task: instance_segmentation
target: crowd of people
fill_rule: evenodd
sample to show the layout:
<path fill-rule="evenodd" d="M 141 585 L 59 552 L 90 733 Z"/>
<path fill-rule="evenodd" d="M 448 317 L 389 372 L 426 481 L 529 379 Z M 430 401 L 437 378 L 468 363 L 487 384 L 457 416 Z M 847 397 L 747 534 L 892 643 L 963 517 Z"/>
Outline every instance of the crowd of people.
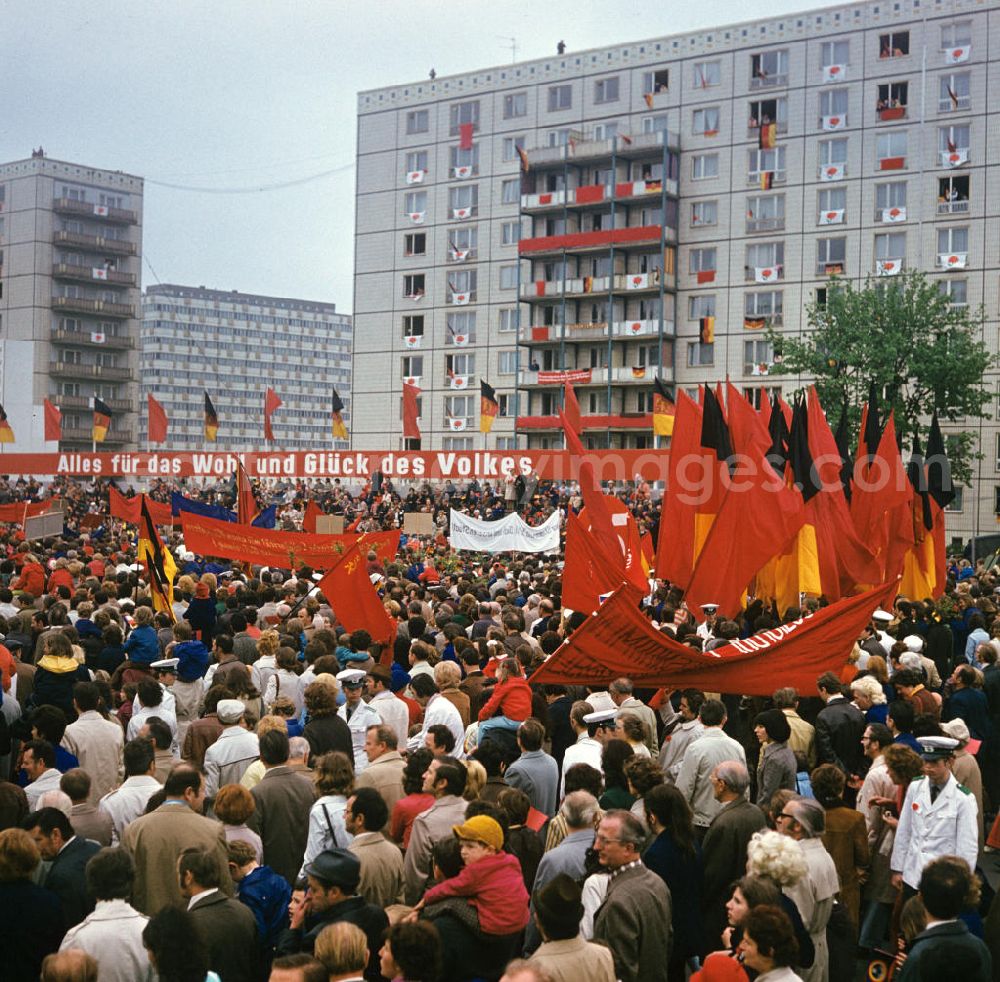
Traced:
<path fill-rule="evenodd" d="M 0 537 L 0 912 L 5 924 L 2 978 L 54 982 L 159 979 L 164 982 L 360 980 L 558 982 L 737 980 L 841 982 L 868 968 L 911 982 L 957 970 L 970 982 L 993 979 L 1000 964 L 1000 906 L 983 871 L 992 843 L 1000 847 L 1000 572 L 957 562 L 947 592 L 936 602 L 898 598 L 891 610 L 878 610 L 838 672 L 821 674 L 812 693 L 776 685 L 770 699 L 696 690 L 646 692 L 623 676 L 590 687 L 535 684 L 531 676 L 585 618 L 561 607 L 560 565 L 555 557 L 480 557 L 449 552 L 444 536 L 405 540 L 399 557 L 368 555 L 368 570 L 397 629 L 387 648 L 337 622 L 336 598 L 317 594 L 311 569 L 270 569 L 187 552 L 177 535 L 163 534 L 178 558 L 173 609 L 155 611 L 129 530 L 109 520 L 102 484 L 62 480 L 47 488 L 25 481 L 2 484 L 0 500 L 61 496 L 66 522 L 62 536 L 26 543 L 15 525 Z M 353 491 L 334 482 L 273 488 L 282 526 L 301 527 L 307 495 L 360 531 L 397 526 L 406 511 L 430 511 L 443 532 L 449 506 L 492 518 L 516 507 L 531 522 L 578 503 L 574 487 L 537 484 L 398 489 L 378 481 Z M 677 589 L 654 582 L 644 608 L 664 631 L 703 651 L 799 616 L 754 603 L 735 621 L 708 605 L 695 619 Z M 174 491 L 230 507 L 233 489 L 157 483 L 152 493 L 164 501 Z M 641 482 L 622 491 L 643 529 L 655 532 L 656 506 Z"/>

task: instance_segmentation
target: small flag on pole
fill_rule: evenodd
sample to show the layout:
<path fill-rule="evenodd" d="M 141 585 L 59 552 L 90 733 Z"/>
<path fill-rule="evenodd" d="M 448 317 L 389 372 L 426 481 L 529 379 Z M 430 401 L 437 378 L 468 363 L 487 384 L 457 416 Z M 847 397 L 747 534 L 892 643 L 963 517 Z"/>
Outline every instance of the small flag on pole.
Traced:
<path fill-rule="evenodd" d="M 422 390 L 410 382 L 405 382 L 403 386 L 403 439 L 421 440 L 421 435 L 418 422 L 419 411 L 418 406 L 418 397 Z"/>
<path fill-rule="evenodd" d="M 5 411 L 2 405 L 0 405 L 0 443 L 15 443 L 15 436 Z"/>
<path fill-rule="evenodd" d="M 168 430 L 168 418 L 162 404 L 151 394 L 147 394 L 148 438 L 149 443 L 165 443 Z"/>
<path fill-rule="evenodd" d="M 656 436 L 672 436 L 676 410 L 674 393 L 673 388 L 666 385 L 661 378 L 656 377 L 654 381 L 653 404 L 653 431 Z"/>
<path fill-rule="evenodd" d="M 46 398 L 44 401 L 44 437 L 45 441 L 59 441 L 61 438 L 61 410 Z"/>
<path fill-rule="evenodd" d="M 344 404 L 336 389 L 333 389 L 332 396 L 332 434 L 334 438 L 343 439 L 348 439 L 348 432 L 343 417 Z"/>
<path fill-rule="evenodd" d="M 499 405 L 494 387 L 481 379 L 480 432 L 485 434 L 490 432 L 495 419 L 498 413 Z"/>
<path fill-rule="evenodd" d="M 101 400 L 95 397 L 93 409 L 93 417 L 92 438 L 95 443 L 104 442 L 111 424 L 112 414 L 111 409 Z"/>
<path fill-rule="evenodd" d="M 217 439 L 217 434 L 219 426 L 219 419 L 209 394 L 205 390 L 204 397 L 204 435 L 207 442 L 215 442 Z"/>
<path fill-rule="evenodd" d="M 282 401 L 275 391 L 268 386 L 265 393 L 264 408 L 264 434 L 266 442 L 275 440 L 271 423 L 271 416 L 276 410 L 282 406 Z"/>

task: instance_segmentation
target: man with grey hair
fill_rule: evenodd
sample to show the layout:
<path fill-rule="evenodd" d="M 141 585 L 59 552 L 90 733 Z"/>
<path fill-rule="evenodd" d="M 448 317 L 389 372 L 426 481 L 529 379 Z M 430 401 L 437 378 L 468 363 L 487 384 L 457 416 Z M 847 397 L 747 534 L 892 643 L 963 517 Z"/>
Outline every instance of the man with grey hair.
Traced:
<path fill-rule="evenodd" d="M 655 758 L 659 751 L 657 735 L 656 717 L 652 709 L 633 696 L 633 684 L 631 680 L 624 677 L 620 677 L 611 683 L 608 690 L 611 698 L 621 713 L 629 712 L 639 718 L 643 725 L 644 733 L 644 743 L 649 748 L 651 756 Z"/>
<path fill-rule="evenodd" d="M 712 769 L 711 778 L 714 796 L 721 808 L 706 832 L 702 845 L 704 864 L 702 902 L 706 939 L 716 939 L 727 924 L 725 906 L 731 895 L 731 884 L 745 874 L 748 844 L 755 833 L 767 827 L 763 811 L 748 800 L 749 775 L 746 766 L 737 761 L 724 761 Z"/>
<path fill-rule="evenodd" d="M 621 982 L 667 982 L 672 940 L 670 893 L 663 879 L 645 867 L 640 859 L 640 851 L 647 837 L 647 831 L 642 822 L 628 811 L 615 810 L 608 813 L 601 822 L 594 843 L 601 865 L 610 875 L 606 899 L 595 916 L 593 940 L 606 945 L 612 952 L 616 976 Z"/>

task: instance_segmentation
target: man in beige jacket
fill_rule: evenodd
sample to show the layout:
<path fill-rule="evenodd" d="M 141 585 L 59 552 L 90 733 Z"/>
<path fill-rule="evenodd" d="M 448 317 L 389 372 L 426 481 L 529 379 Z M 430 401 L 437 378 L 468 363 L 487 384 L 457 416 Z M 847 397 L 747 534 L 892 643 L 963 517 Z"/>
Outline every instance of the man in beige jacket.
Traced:
<path fill-rule="evenodd" d="M 91 783 L 88 802 L 94 805 L 106 794 L 118 786 L 122 778 L 124 738 L 122 727 L 116 720 L 105 719 L 97 710 L 100 703 L 100 691 L 94 682 L 79 682 L 73 688 L 73 702 L 78 716 L 77 720 L 66 727 L 62 742 L 63 747 L 78 758 L 81 767 L 90 775 Z"/>

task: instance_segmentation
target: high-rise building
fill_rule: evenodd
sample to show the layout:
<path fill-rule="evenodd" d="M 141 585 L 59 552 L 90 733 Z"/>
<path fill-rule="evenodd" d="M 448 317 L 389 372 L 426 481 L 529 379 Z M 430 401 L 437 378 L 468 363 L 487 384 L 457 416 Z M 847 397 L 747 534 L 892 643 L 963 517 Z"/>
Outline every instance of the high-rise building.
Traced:
<path fill-rule="evenodd" d="M 336 312 L 336 304 L 166 284 L 147 287 L 143 299 L 142 379 L 140 445 L 147 446 L 147 394 L 152 394 L 164 407 L 170 424 L 165 447 L 176 451 L 213 447 L 224 450 L 347 448 L 347 441 L 333 439 L 331 423 L 334 390 L 348 406 L 351 383 L 352 318 Z M 283 403 L 273 416 L 274 444 L 264 443 L 263 400 L 267 387 L 273 388 Z M 207 392 L 220 422 L 214 444 L 205 442 L 205 393 Z M 349 406 L 342 414 L 350 428 Z"/>
<path fill-rule="evenodd" d="M 422 390 L 422 449 L 562 445 L 553 423 L 563 372 L 576 372 L 586 442 L 596 447 L 653 445 L 649 403 L 656 374 L 690 390 L 727 376 L 755 401 L 808 380 L 771 374 L 775 355 L 761 328 L 769 324 L 795 334 L 807 329 L 806 306 L 823 299 L 834 274 L 857 284 L 912 268 L 924 270 L 955 305 L 984 308 L 983 338 L 997 352 L 1000 227 L 989 208 L 1000 181 L 988 150 L 1000 106 L 989 97 L 989 74 L 1000 61 L 985 41 L 1000 22 L 1000 4 L 975 0 L 871 0 L 667 37 L 658 37 L 362 92 L 358 104 L 354 401 L 366 409 L 354 432 L 355 444 L 401 446 L 400 387 L 404 378 L 415 377 Z M 1000 426 L 990 419 L 981 425 L 982 477 L 950 509 L 951 534 L 982 531 L 1000 511 Z M 479 378 L 497 388 L 501 414 L 488 438 L 476 432 Z M 992 370 L 985 383 L 996 389 L 1000 374 Z"/>
<path fill-rule="evenodd" d="M 36 452 L 56 447 L 44 441 L 43 406 L 46 397 L 62 411 L 61 449 L 88 449 L 92 446 L 94 398 L 101 399 L 112 412 L 112 420 L 101 448 L 120 449 L 135 446 L 137 425 L 138 312 L 141 265 L 143 178 L 49 158 L 39 149 L 26 159 L 0 165 L 0 398 L 16 436 L 12 451 Z"/>

